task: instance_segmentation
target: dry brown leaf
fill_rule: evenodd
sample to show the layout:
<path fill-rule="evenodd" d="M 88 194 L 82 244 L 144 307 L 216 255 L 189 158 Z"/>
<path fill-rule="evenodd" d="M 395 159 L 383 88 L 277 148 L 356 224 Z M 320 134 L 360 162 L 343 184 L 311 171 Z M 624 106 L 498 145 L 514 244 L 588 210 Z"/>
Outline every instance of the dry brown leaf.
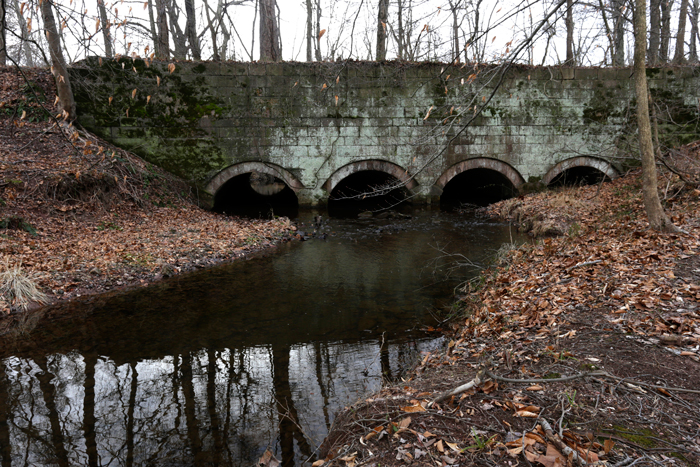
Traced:
<path fill-rule="evenodd" d="M 408 413 L 410 413 L 423 412 L 427 410 L 419 404 L 415 405 L 402 407 L 401 410 Z"/>
<path fill-rule="evenodd" d="M 606 455 L 611 451 L 615 444 L 615 442 L 614 441 L 610 439 L 606 439 L 604 442 L 604 452 Z"/>

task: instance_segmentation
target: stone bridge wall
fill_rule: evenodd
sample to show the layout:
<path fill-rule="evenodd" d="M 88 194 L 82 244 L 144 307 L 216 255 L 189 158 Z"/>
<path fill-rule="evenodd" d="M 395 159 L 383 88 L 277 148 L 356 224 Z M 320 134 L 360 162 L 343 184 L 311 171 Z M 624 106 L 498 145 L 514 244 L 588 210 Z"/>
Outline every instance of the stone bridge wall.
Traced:
<path fill-rule="evenodd" d="M 178 62 L 171 73 L 168 64 L 121 57 L 118 61 L 92 58 L 75 65 L 71 70 L 81 124 L 99 135 L 188 180 L 211 195 L 231 177 L 254 170 L 278 176 L 297 193 L 301 205 L 325 202 L 331 189 L 343 178 L 360 170 L 381 170 L 405 181 L 420 200 L 436 199 L 453 176 L 477 166 L 500 171 L 517 187 L 529 180 L 551 181 L 561 171 L 581 165 L 594 167 L 615 177 L 626 154 L 633 150 L 634 90 L 630 69 L 519 67 L 508 70 L 490 102 L 489 97 L 502 77 L 494 69 L 430 64 L 356 62 L 342 63 L 248 63 Z M 698 139 L 697 117 L 700 94 L 700 68 L 669 68 L 648 70 L 651 91 L 677 123 L 669 135 L 675 142 Z M 475 104 L 486 108 L 464 131 L 459 131 L 474 115 Z"/>

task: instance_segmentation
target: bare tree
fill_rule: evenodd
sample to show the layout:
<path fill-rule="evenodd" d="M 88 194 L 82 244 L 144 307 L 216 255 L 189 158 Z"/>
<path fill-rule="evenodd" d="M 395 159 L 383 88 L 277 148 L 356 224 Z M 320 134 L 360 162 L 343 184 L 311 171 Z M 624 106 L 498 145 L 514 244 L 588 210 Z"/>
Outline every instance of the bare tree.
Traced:
<path fill-rule="evenodd" d="M 276 0 L 259 0 L 260 28 L 260 60 L 274 62 L 281 61 L 280 40 L 279 28 L 277 23 L 276 8 L 277 7 Z"/>
<path fill-rule="evenodd" d="M 61 39 L 55 23 L 53 12 L 53 0 L 43 0 L 41 3 L 41 11 L 43 19 L 45 31 L 49 46 L 52 62 L 52 71 L 55 77 L 59 101 L 59 106 L 65 120 L 71 122 L 75 120 L 76 116 L 76 106 L 71 86 L 70 79 L 62 52 L 61 43 Z"/>
<path fill-rule="evenodd" d="M 6 29 L 6 9 L 4 0 L 0 0 L 0 66 L 6 65 L 7 57 Z"/>
<path fill-rule="evenodd" d="M 217 38 L 217 32 L 214 26 L 211 15 L 210 11 L 211 9 L 209 5 L 207 0 L 203 0 L 205 13 L 207 20 L 207 26 L 210 32 L 211 37 L 212 41 L 213 60 L 218 61 L 221 59 Z M 215 15 L 214 18 L 218 20 L 219 24 L 221 24 L 221 17 Z M 224 48 L 227 41 L 225 39 Z M 218 4 L 221 5 L 221 3 Z"/>
<path fill-rule="evenodd" d="M 573 0 L 567 0 L 566 25 L 567 36 L 566 39 L 566 57 L 565 64 L 569 66 L 574 66 L 574 49 L 573 45 L 574 41 L 574 32 L 573 9 Z"/>
<path fill-rule="evenodd" d="M 689 60 L 693 63 L 697 63 L 698 59 L 697 44 L 700 39 L 699 35 L 698 26 L 698 19 L 700 15 L 700 0 L 693 0 L 693 4 L 690 6 L 689 17 L 691 24 L 690 42 L 689 51 Z"/>
<path fill-rule="evenodd" d="M 306 36 L 306 61 L 310 63 L 313 59 L 312 56 L 313 34 L 313 15 L 312 0 L 306 0 L 307 17 L 306 28 L 307 33 Z"/>
<path fill-rule="evenodd" d="M 316 42 L 315 43 L 315 54 L 317 62 L 322 60 L 321 47 L 321 30 L 320 26 L 321 20 L 321 14 L 322 12 L 321 7 L 320 0 L 315 0 L 316 21 L 315 26 L 315 34 L 316 32 L 315 38 Z"/>
<path fill-rule="evenodd" d="M 649 41 L 647 56 L 648 62 L 653 66 L 657 64 L 659 59 L 659 53 L 661 30 L 661 13 L 660 9 L 662 0 L 650 0 L 650 18 Z"/>
<path fill-rule="evenodd" d="M 185 0 L 186 20 L 186 33 L 193 60 L 201 60 L 201 51 L 197 35 L 194 2 L 194 0 Z"/>
<path fill-rule="evenodd" d="M 612 10 L 614 27 L 613 36 L 614 46 L 613 51 L 612 62 L 613 66 L 624 66 L 625 62 L 624 45 L 625 45 L 624 36 L 624 26 L 626 5 L 624 0 L 612 0 L 611 4 L 613 11 Z"/>
<path fill-rule="evenodd" d="M 173 53 L 173 57 L 176 59 L 185 59 L 187 55 L 187 36 L 180 26 L 179 22 L 180 10 L 178 5 L 175 0 L 169 0 L 167 4 L 168 19 L 170 24 L 170 33 L 172 36 L 174 48 Z"/>
<path fill-rule="evenodd" d="M 13 7 L 20 31 L 20 39 L 18 57 L 18 62 L 23 52 L 25 57 L 26 66 L 33 67 L 34 63 L 33 56 L 27 23 L 22 14 L 22 7 L 20 7 L 18 0 L 14 0 Z"/>
<path fill-rule="evenodd" d="M 669 60 L 669 48 L 671 36 L 670 29 L 673 0 L 661 0 L 661 36 L 659 54 L 659 61 L 666 64 Z"/>
<path fill-rule="evenodd" d="M 169 31 L 167 17 L 166 0 L 155 0 L 157 17 L 158 31 L 158 40 L 156 43 L 156 56 L 160 59 L 166 60 L 170 57 L 169 42 Z"/>
<path fill-rule="evenodd" d="M 104 0 L 98 0 L 97 5 L 100 17 L 105 49 L 105 56 L 109 58 L 113 57 L 112 39 L 110 30 L 111 24 L 107 16 Z"/>
<path fill-rule="evenodd" d="M 687 0 L 681 0 L 681 4 L 679 13 L 678 28 L 676 40 L 675 53 L 673 60 L 673 63 L 680 64 L 685 61 L 685 55 L 684 51 L 686 20 L 688 11 L 689 1 Z"/>
<path fill-rule="evenodd" d="M 648 94 L 646 71 L 646 0 L 636 0 L 636 12 L 634 22 L 635 49 L 634 54 L 634 73 L 635 91 L 637 102 L 637 117 L 639 136 L 639 146 L 642 160 L 643 178 L 643 193 L 645 209 L 652 229 L 659 230 L 676 230 L 666 215 L 661 205 L 658 194 L 656 164 L 653 147 L 649 115 Z"/>
<path fill-rule="evenodd" d="M 388 10 L 389 4 L 389 0 L 379 0 L 378 10 L 377 31 L 377 38 L 375 59 L 378 61 L 382 61 L 386 60 L 387 32 Z"/>
<path fill-rule="evenodd" d="M 448 1 L 452 15 L 452 54 L 455 60 L 459 62 L 460 61 L 461 49 L 459 40 L 461 23 L 458 18 L 458 11 L 461 5 L 461 0 L 454 1 L 452 0 L 448 0 Z"/>

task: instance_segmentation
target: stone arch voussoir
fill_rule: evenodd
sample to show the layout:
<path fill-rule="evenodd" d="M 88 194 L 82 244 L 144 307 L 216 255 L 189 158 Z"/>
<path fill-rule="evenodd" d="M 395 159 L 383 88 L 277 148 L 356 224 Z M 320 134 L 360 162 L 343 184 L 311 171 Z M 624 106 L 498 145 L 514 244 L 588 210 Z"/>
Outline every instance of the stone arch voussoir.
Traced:
<path fill-rule="evenodd" d="M 551 168 L 543 178 L 542 182 L 546 185 L 548 185 L 558 176 L 567 170 L 578 167 L 588 167 L 596 169 L 603 173 L 611 179 L 616 179 L 619 175 L 619 173 L 612 164 L 603 159 L 587 156 L 578 156 L 561 161 Z"/>
<path fill-rule="evenodd" d="M 365 160 L 348 164 L 336 170 L 323 185 L 323 189 L 330 194 L 337 185 L 344 179 L 353 174 L 364 171 L 374 171 L 386 173 L 394 177 L 402 183 L 407 189 L 412 190 L 419 184 L 408 174 L 407 170 L 398 165 L 391 162 L 380 160 Z"/>
<path fill-rule="evenodd" d="M 206 191 L 214 196 L 222 186 L 231 179 L 239 175 L 253 172 L 257 172 L 271 175 L 281 180 L 295 192 L 304 188 L 303 184 L 292 173 L 280 166 L 275 164 L 265 162 L 252 161 L 234 164 L 224 169 L 214 176 L 209 182 L 206 187 Z"/>
<path fill-rule="evenodd" d="M 455 164 L 446 170 L 438 179 L 434 185 L 442 190 L 455 176 L 472 169 L 489 169 L 500 173 L 510 181 L 515 189 L 519 189 L 521 185 L 525 183 L 525 181 L 518 171 L 507 163 L 496 159 L 484 158 L 473 158 Z"/>

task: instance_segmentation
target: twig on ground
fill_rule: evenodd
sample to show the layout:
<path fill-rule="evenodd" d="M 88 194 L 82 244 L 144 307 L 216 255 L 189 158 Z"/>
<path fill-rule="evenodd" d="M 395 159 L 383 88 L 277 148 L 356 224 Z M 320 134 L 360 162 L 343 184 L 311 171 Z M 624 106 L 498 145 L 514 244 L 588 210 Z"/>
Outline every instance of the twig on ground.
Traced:
<path fill-rule="evenodd" d="M 550 424 L 544 419 L 540 419 L 539 423 L 545 432 L 547 439 L 555 445 L 559 451 L 574 463 L 581 466 L 586 466 L 587 462 L 575 450 L 564 444 L 560 437 L 554 433 Z"/>

